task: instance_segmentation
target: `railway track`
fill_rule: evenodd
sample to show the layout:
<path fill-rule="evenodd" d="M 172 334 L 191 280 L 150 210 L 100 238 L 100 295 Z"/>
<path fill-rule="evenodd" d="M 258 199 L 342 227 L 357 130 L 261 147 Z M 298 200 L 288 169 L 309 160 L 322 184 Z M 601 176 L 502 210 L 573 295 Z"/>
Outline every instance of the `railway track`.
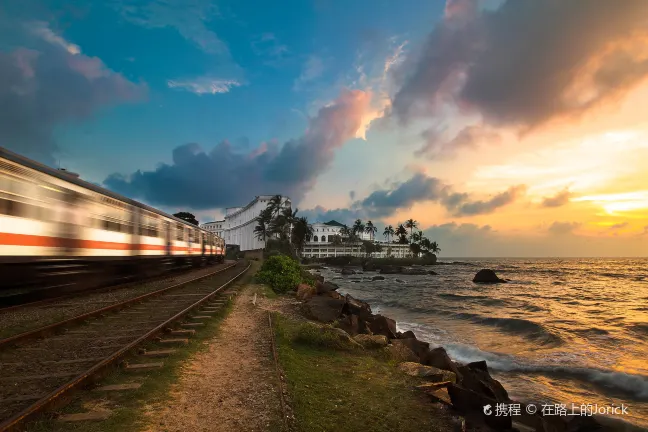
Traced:
<path fill-rule="evenodd" d="M 217 297 L 250 268 L 249 264 L 240 262 L 223 269 L 214 274 L 151 293 L 42 328 L 0 341 L 0 432 L 15 430 L 35 415 L 56 405 L 73 390 L 84 386 L 146 341 L 173 327 L 180 327 L 156 343 L 162 346 L 170 346 L 184 342 L 182 336 L 192 327 L 199 326 L 215 312 L 214 308 L 225 303 Z M 182 320 L 189 321 L 182 324 L 175 325 Z M 204 307 L 210 301 L 212 307 Z"/>
<path fill-rule="evenodd" d="M 188 282 L 194 279 L 210 275 L 222 268 L 228 264 L 220 264 L 215 266 L 209 266 L 193 271 L 157 277 L 150 280 L 141 281 L 99 290 L 94 290 L 73 295 L 0 309 L 0 341 L 5 338 L 43 326 L 84 314 L 152 292 L 171 286 Z"/>

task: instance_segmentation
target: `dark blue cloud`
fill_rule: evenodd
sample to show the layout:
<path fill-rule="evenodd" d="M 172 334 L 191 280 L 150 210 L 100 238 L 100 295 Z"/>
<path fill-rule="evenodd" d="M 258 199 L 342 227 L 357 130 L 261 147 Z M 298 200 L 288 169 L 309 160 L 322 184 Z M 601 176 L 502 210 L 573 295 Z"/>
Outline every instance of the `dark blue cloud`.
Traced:
<path fill-rule="evenodd" d="M 302 212 L 313 220 L 324 221 L 334 219 L 347 224 L 358 218 L 363 219 L 381 220 L 391 216 L 398 211 L 411 208 L 415 203 L 435 202 L 441 204 L 448 212 L 457 217 L 471 216 L 490 213 L 517 200 L 524 194 L 526 187 L 522 185 L 514 186 L 503 192 L 497 194 L 486 200 L 476 200 L 468 193 L 453 192 L 453 188 L 439 179 L 422 173 L 417 173 L 408 179 L 394 184 L 389 188 L 378 190 L 371 193 L 366 198 L 354 201 L 348 208 L 326 209 L 321 206 Z"/>
<path fill-rule="evenodd" d="M 138 171 L 130 175 L 112 174 L 103 182 L 107 187 L 119 193 L 157 205 L 170 206 L 185 206 L 195 210 L 240 205 L 241 197 L 250 197 L 262 194 L 280 194 L 289 196 L 297 203 L 313 186 L 317 177 L 328 169 L 333 159 L 335 150 L 354 137 L 361 125 L 363 116 L 369 104 L 369 94 L 358 90 L 344 90 L 335 102 L 320 109 L 317 115 L 310 120 L 308 129 L 301 137 L 287 142 L 281 146 L 274 142 L 264 143 L 257 148 L 245 153 L 235 150 L 226 140 L 207 153 L 198 144 L 187 144 L 177 147 L 173 152 L 173 164 L 162 164 L 155 170 L 146 172 Z"/>
<path fill-rule="evenodd" d="M 147 87 L 130 81 L 106 67 L 100 59 L 83 55 L 78 46 L 66 41 L 55 33 L 43 22 L 33 22 L 24 26 L 22 40 L 30 43 L 36 49 L 17 48 L 8 52 L 0 51 L 0 142 L 3 146 L 29 157 L 51 164 L 54 160 L 53 154 L 59 149 L 53 135 L 56 127 L 67 122 L 89 118 L 101 108 L 119 103 L 140 101 L 146 96 Z"/>

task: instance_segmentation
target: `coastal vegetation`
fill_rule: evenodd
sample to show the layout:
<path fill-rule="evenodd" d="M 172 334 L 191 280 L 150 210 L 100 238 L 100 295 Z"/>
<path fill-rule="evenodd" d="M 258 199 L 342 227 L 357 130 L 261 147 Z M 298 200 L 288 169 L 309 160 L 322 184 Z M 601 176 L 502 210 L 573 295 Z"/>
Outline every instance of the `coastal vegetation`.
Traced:
<path fill-rule="evenodd" d="M 340 343 L 339 334 L 331 331 L 320 331 L 317 326 L 291 319 L 283 315 L 273 314 L 273 322 L 280 364 L 285 375 L 295 420 L 295 429 L 299 431 L 332 431 L 347 432 L 363 430 L 380 432 L 395 431 L 442 431 L 453 430 L 448 414 L 437 406 L 432 405 L 422 393 L 413 389 L 424 382 L 421 378 L 407 376 L 394 367 L 394 362 L 379 351 L 350 349 Z"/>
<path fill-rule="evenodd" d="M 276 255 L 270 257 L 264 261 L 260 270 L 256 275 L 256 279 L 260 282 L 269 285 L 275 293 L 285 293 L 295 289 L 301 283 L 308 282 L 302 278 L 302 269 L 298 262 L 289 256 L 283 255 Z"/>
<path fill-rule="evenodd" d="M 301 256 L 306 242 L 313 238 L 313 229 L 307 218 L 298 216 L 298 209 L 293 210 L 286 199 L 280 195 L 275 195 L 269 201 L 267 206 L 255 219 L 256 225 L 254 229 L 254 233 L 257 239 L 264 242 L 267 256 L 278 253 L 288 255 L 296 258 Z M 415 231 L 418 226 L 418 222 L 410 218 L 403 224 L 398 224 L 395 229 L 391 224 L 384 228 L 383 235 L 387 240 L 387 257 L 391 256 L 391 250 L 390 243 L 409 244 L 412 257 L 430 257 L 437 254 L 441 251 L 438 243 L 427 238 L 421 230 Z M 375 253 L 383 252 L 386 247 L 370 240 L 363 239 L 363 234 L 368 234 L 370 238 L 374 239 L 379 230 L 371 220 L 365 222 L 357 218 L 350 227 L 345 225 L 340 228 L 339 235 L 331 235 L 329 239 L 332 246 L 351 245 L 356 245 L 360 244 L 367 259 Z"/>
<path fill-rule="evenodd" d="M 306 217 L 298 217 L 298 209 L 292 210 L 291 206 L 287 205 L 287 201 L 280 195 L 275 195 L 270 200 L 266 208 L 255 218 L 256 224 L 254 229 L 254 233 L 257 239 L 263 241 L 265 245 L 265 250 L 269 252 L 273 250 L 295 257 L 299 255 L 303 249 L 305 242 L 312 238 L 313 231 Z"/>

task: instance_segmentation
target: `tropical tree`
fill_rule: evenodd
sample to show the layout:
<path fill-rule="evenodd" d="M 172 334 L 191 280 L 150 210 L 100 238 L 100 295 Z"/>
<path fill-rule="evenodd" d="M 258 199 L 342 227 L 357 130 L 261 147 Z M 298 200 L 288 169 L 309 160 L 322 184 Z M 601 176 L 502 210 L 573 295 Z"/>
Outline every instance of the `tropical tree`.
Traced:
<path fill-rule="evenodd" d="M 403 224 L 399 224 L 395 232 L 399 239 L 398 240 L 399 243 L 408 243 L 407 238 L 407 231 Z"/>
<path fill-rule="evenodd" d="M 431 247 L 431 242 L 428 238 L 424 237 L 419 241 L 419 244 L 421 247 L 423 251 L 430 251 Z"/>
<path fill-rule="evenodd" d="M 361 220 L 359 219 L 357 219 L 352 227 L 352 231 L 354 235 L 354 236 L 358 236 L 359 233 L 363 233 L 365 230 L 365 226 Z"/>
<path fill-rule="evenodd" d="M 423 233 L 420 231 L 419 231 L 411 234 L 410 238 L 413 243 L 420 243 L 423 238 Z"/>
<path fill-rule="evenodd" d="M 267 238 L 271 234 L 270 227 L 272 220 L 272 210 L 269 206 L 262 210 L 255 220 L 257 224 L 254 229 L 254 232 L 257 239 L 262 241 L 265 243 Z"/>
<path fill-rule="evenodd" d="M 350 229 L 345 224 L 342 228 L 341 226 L 339 233 L 341 237 L 343 242 L 348 243 L 352 240 L 350 238 L 352 234 L 352 233 Z"/>
<path fill-rule="evenodd" d="M 418 227 L 418 225 L 417 221 L 414 220 L 410 218 L 410 219 L 405 222 L 405 227 L 409 229 L 410 231 L 410 241 L 412 241 L 412 231 L 413 229 Z"/>
<path fill-rule="evenodd" d="M 421 251 L 421 246 L 417 243 L 411 243 L 410 245 L 410 249 L 415 257 L 419 257 L 418 256 Z"/>
<path fill-rule="evenodd" d="M 307 217 L 299 217 L 294 219 L 292 229 L 290 234 L 291 236 L 291 241 L 295 247 L 295 249 L 301 253 L 303 249 L 305 243 L 311 239 L 313 235 L 313 228 L 308 222 Z M 297 212 L 295 210 L 295 215 Z"/>
<path fill-rule="evenodd" d="M 378 228 L 375 226 L 374 226 L 371 220 L 369 220 L 366 225 L 365 228 L 365 232 L 369 234 L 371 239 L 374 239 L 375 237 L 376 232 L 377 234 Z"/>
<path fill-rule="evenodd" d="M 174 214 L 173 215 L 173 216 L 186 221 L 195 225 L 199 225 L 199 222 L 193 214 L 188 212 L 179 212 Z"/>
<path fill-rule="evenodd" d="M 270 225 L 270 229 L 273 234 L 277 234 L 281 239 L 286 240 L 290 239 L 291 228 L 295 222 L 297 218 L 298 208 L 294 212 L 291 207 L 283 207 L 277 215 L 273 219 Z"/>
<path fill-rule="evenodd" d="M 431 242 L 429 247 L 429 251 L 436 255 L 437 254 L 441 251 L 441 250 L 437 242 L 436 241 L 432 241 L 434 242 Z"/>
<path fill-rule="evenodd" d="M 395 233 L 395 231 L 391 224 L 390 226 L 386 226 L 383 232 L 383 236 L 385 236 L 388 242 L 392 238 Z"/>
<path fill-rule="evenodd" d="M 272 215 L 274 216 L 278 216 L 282 209 L 284 205 L 283 197 L 280 195 L 274 195 L 269 201 L 268 205 L 272 210 Z"/>

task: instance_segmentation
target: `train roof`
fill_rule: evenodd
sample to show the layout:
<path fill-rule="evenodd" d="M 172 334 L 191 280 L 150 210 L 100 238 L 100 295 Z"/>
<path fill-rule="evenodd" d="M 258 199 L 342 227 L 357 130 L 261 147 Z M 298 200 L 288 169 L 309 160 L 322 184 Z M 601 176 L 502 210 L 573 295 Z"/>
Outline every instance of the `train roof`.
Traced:
<path fill-rule="evenodd" d="M 177 222 L 182 223 L 211 234 L 213 233 L 174 216 L 166 213 L 160 210 L 121 195 L 79 178 L 66 171 L 57 170 L 46 165 L 33 160 L 10 151 L 0 145 L 0 158 L 3 158 L 40 172 L 57 178 L 107 196 L 171 219 Z"/>

